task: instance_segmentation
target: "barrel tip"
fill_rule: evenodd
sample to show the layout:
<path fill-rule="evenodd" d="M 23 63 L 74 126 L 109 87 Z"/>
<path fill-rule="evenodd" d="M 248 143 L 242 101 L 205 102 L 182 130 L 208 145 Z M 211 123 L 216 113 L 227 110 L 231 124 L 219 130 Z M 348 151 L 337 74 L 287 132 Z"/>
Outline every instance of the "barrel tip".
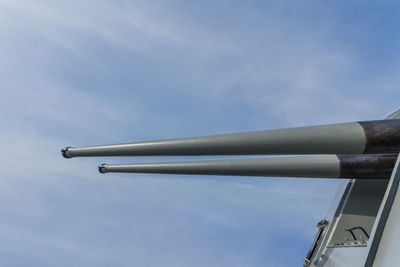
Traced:
<path fill-rule="evenodd" d="M 98 169 L 100 173 L 106 173 L 107 172 L 106 168 L 106 164 L 102 164 L 98 166 Z"/>
<path fill-rule="evenodd" d="M 72 156 L 69 150 L 70 147 L 66 147 L 62 149 L 61 148 L 62 156 L 65 158 L 72 158 Z"/>

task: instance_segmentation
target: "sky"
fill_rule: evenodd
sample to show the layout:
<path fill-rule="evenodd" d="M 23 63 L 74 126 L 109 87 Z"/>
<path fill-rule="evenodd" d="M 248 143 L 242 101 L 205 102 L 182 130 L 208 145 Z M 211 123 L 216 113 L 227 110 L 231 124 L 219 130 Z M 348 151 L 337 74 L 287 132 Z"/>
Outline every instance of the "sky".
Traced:
<path fill-rule="evenodd" d="M 80 158 L 68 160 L 61 157 L 61 147 L 108 144 L 202 135 L 238 132 L 383 118 L 399 108 L 400 85 L 400 20 L 400 5 L 395 1 L 206 1 L 90 1 L 0 0 L 0 91 L 1 95 L 0 212 L 0 266 L 300 266 L 316 232 L 316 223 L 326 216 L 339 183 L 338 179 L 264 178 L 123 174 L 99 174 L 96 166 L 101 163 L 126 163 L 183 160 L 187 158 Z"/>

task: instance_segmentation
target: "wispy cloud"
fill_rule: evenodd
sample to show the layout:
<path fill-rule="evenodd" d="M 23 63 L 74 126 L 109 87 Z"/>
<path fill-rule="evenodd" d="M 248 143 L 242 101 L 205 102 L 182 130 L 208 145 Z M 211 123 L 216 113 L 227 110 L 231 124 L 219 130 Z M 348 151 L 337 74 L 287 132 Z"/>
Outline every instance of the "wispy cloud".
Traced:
<path fill-rule="evenodd" d="M 179 136 L 285 127 L 299 125 L 381 118 L 397 108 L 398 82 L 396 57 L 381 61 L 380 55 L 367 49 L 363 44 L 379 47 L 379 40 L 362 38 L 381 34 L 372 30 L 379 23 L 389 23 L 392 15 L 385 18 L 373 16 L 366 9 L 361 18 L 341 13 L 341 3 L 327 7 L 317 1 L 302 3 L 287 1 L 272 1 L 258 4 L 250 3 L 209 2 L 189 3 L 141 1 L 79 1 L 12 1 L 0 0 L 0 71 L 2 102 L 0 106 L 2 129 L 0 136 L 2 141 L 0 193 L 1 235 L 0 256 L 6 265 L 76 266 L 292 266 L 300 262 L 313 235 L 315 222 L 323 217 L 337 186 L 338 181 L 290 179 L 262 179 L 199 177 L 103 175 L 96 174 L 96 165 L 105 159 L 63 160 L 58 149 L 65 145 L 87 145 Z M 122 161 L 146 161 L 151 159 L 118 159 Z M 388 42 L 385 49 L 392 50 L 395 45 Z M 355 33 L 363 30 L 363 37 Z"/>

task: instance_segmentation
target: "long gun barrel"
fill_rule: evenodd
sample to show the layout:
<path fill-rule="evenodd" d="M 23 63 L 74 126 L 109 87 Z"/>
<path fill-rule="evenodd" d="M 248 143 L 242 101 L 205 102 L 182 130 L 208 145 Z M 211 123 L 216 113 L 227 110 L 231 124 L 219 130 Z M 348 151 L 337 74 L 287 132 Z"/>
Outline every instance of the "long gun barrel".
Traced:
<path fill-rule="evenodd" d="M 65 158 L 96 156 L 174 156 L 205 155 L 262 155 L 303 154 L 358 154 L 381 153 L 392 153 L 400 151 L 400 119 L 392 119 L 384 120 L 346 123 L 303 127 L 228 134 L 164 140 L 99 146 L 79 147 L 69 147 L 62 149 L 62 153 Z"/>
<path fill-rule="evenodd" d="M 389 179 L 397 158 L 397 154 L 375 154 L 371 155 L 330 155 L 266 158 L 239 159 L 206 161 L 178 162 L 155 163 L 120 165 L 109 165 L 103 164 L 99 166 L 100 173 L 112 172 L 135 173 L 181 174 L 206 175 L 252 176 L 271 177 L 301 177 L 324 178 L 349 178 L 372 179 Z"/>

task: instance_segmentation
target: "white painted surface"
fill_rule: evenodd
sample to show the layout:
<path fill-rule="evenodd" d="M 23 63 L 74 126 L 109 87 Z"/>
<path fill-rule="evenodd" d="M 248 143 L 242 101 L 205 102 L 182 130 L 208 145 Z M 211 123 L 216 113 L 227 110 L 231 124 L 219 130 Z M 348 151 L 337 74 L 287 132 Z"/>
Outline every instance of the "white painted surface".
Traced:
<path fill-rule="evenodd" d="M 375 267 L 389 267 L 400 266 L 400 253 L 399 249 L 400 231 L 400 186 L 397 190 L 395 198 L 389 213 L 379 246 L 377 251 L 373 265 Z M 399 160 L 398 159 L 395 169 L 397 173 L 399 170 Z M 396 173 L 392 174 L 396 176 Z"/>
<path fill-rule="evenodd" d="M 329 259 L 326 263 L 321 262 L 318 266 L 330 267 L 359 267 L 363 266 L 363 260 L 367 256 L 368 251 L 366 247 L 356 247 L 352 248 L 328 248 L 325 255 L 328 255 Z"/>

